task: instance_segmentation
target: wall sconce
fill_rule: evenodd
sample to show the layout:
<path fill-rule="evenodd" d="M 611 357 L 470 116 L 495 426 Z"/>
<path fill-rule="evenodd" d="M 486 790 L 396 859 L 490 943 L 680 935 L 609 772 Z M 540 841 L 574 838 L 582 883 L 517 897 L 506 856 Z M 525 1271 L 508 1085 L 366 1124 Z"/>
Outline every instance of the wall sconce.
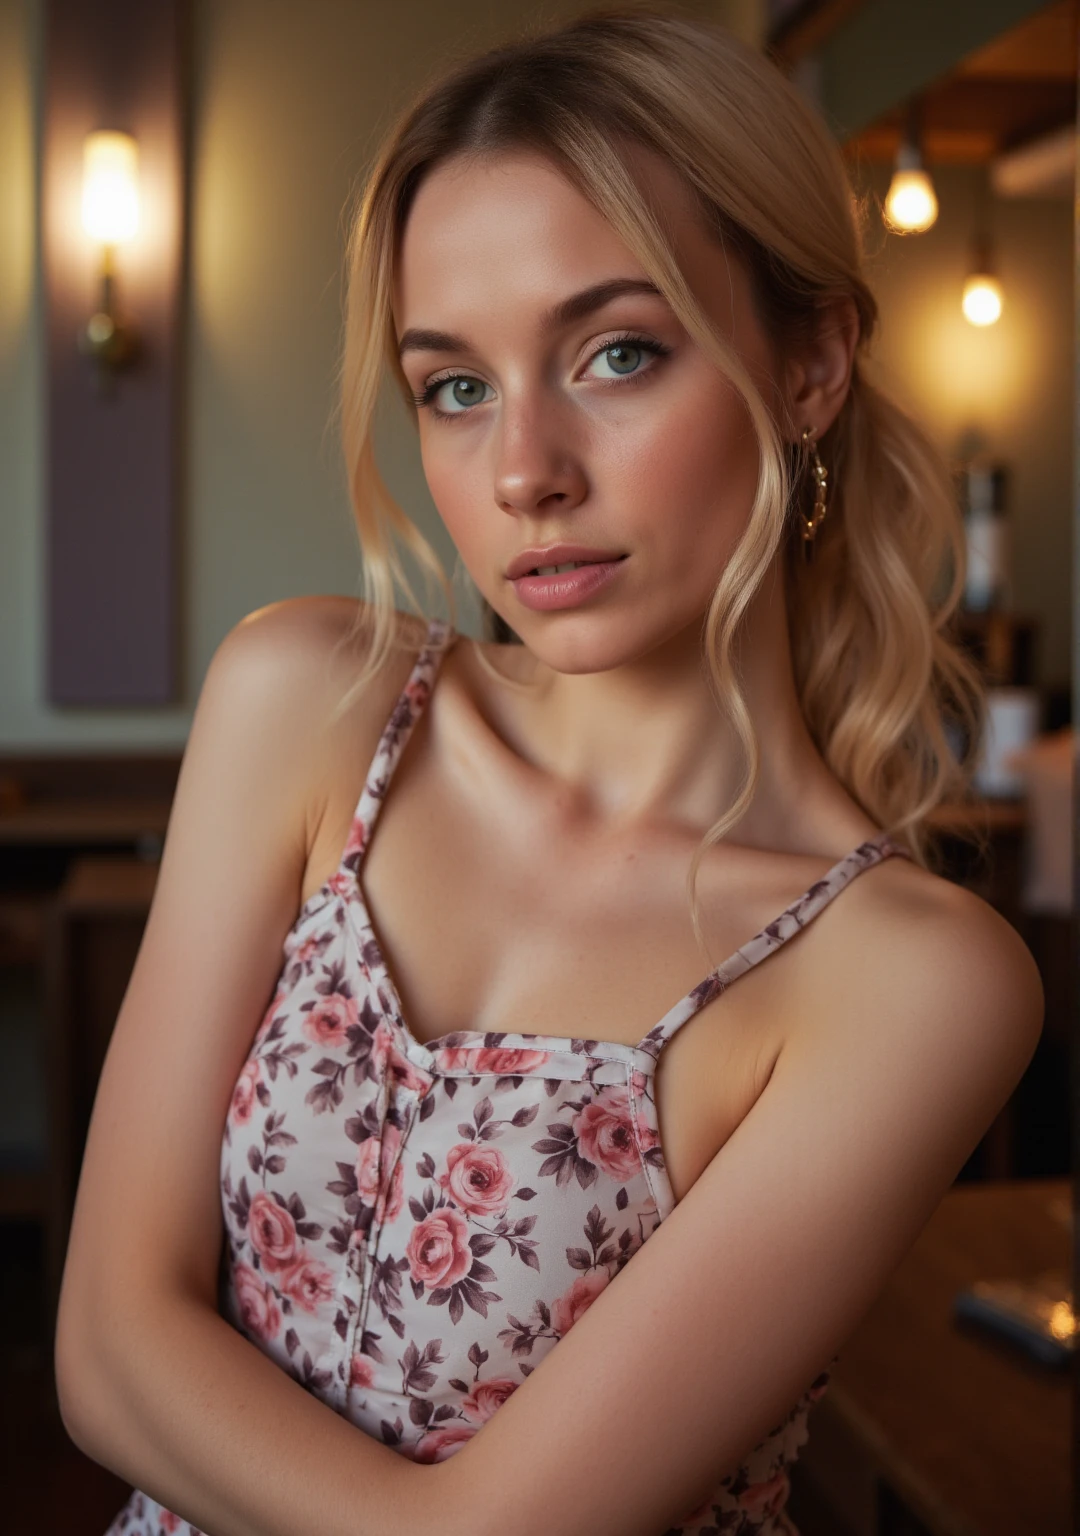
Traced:
<path fill-rule="evenodd" d="M 964 316 L 972 325 L 983 327 L 995 324 L 1001 315 L 1003 304 L 1003 292 L 1001 284 L 994 272 L 990 249 L 990 241 L 986 236 L 975 240 L 972 266 L 963 288 L 961 305 Z"/>
<path fill-rule="evenodd" d="M 99 385 L 111 384 L 116 373 L 131 364 L 139 350 L 139 334 L 132 323 L 123 319 L 116 304 L 115 247 L 132 239 L 139 229 L 138 145 L 130 135 L 110 130 L 88 134 L 83 146 L 82 222 L 85 231 L 100 249 L 100 294 L 98 308 L 79 333 L 79 347 L 94 362 Z"/>
<path fill-rule="evenodd" d="M 938 203 L 931 179 L 923 166 L 920 144 L 920 133 L 917 103 L 913 101 L 909 107 L 906 128 L 898 150 L 894 172 L 884 203 L 885 224 L 891 231 L 901 234 L 921 233 L 933 226 L 938 214 Z"/>
<path fill-rule="evenodd" d="M 44 688 L 49 706 L 99 709 L 175 705 L 180 701 L 181 613 L 178 470 L 183 455 L 178 406 L 182 392 L 181 347 L 186 248 L 184 202 L 190 0 L 47 1 L 40 9 L 40 275 L 44 340 Z"/>

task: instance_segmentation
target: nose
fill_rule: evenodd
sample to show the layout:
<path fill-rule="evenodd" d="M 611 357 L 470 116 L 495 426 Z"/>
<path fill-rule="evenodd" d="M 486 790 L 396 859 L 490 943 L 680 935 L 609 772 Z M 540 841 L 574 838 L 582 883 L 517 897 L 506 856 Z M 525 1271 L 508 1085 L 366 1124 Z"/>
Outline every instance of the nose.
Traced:
<path fill-rule="evenodd" d="M 519 398 L 503 406 L 496 440 L 493 487 L 496 503 L 506 512 L 528 514 L 556 507 L 573 507 L 583 500 L 587 490 L 587 476 L 570 427 L 554 398 L 539 391 L 529 399 Z"/>

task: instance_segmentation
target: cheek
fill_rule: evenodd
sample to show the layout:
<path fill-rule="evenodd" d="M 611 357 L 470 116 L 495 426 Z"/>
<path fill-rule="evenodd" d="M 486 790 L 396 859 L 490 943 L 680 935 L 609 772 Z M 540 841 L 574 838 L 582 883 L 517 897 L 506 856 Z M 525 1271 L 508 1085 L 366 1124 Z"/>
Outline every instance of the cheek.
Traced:
<path fill-rule="evenodd" d="M 689 560 L 699 574 L 701 564 L 725 559 L 744 530 L 757 488 L 760 454 L 753 423 L 740 397 L 727 388 L 718 387 L 714 377 L 709 385 L 688 393 L 648 424 L 642 422 L 617 451 L 617 475 L 624 505 L 640 524 L 639 531 L 661 559 L 666 555 L 684 570 Z"/>
<path fill-rule="evenodd" d="M 484 534 L 482 511 L 493 512 L 494 508 L 490 479 L 482 484 L 478 468 L 470 466 L 467 456 L 454 452 L 453 444 L 443 447 L 421 443 L 421 457 L 425 478 L 436 509 L 467 566 L 471 551 L 478 551 Z"/>

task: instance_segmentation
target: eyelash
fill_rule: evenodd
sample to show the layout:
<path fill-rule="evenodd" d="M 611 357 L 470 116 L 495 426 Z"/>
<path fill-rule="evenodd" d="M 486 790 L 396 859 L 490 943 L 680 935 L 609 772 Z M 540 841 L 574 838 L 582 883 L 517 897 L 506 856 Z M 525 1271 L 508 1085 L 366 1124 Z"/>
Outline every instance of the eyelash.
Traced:
<path fill-rule="evenodd" d="M 420 393 L 414 393 L 413 397 L 416 408 L 427 408 L 433 418 L 444 421 L 458 420 L 470 415 L 475 407 L 449 412 L 441 410 L 432 403 L 435 396 L 445 385 L 459 378 L 471 378 L 475 376 L 458 372 L 430 380 Z M 606 352 L 620 346 L 629 345 L 657 357 L 669 355 L 672 349 L 668 346 L 633 333 L 626 332 L 611 338 L 588 359 L 590 363 Z M 651 374 L 655 369 L 648 367 L 616 379 L 603 379 L 595 381 L 604 385 L 623 385 L 637 382 Z"/>

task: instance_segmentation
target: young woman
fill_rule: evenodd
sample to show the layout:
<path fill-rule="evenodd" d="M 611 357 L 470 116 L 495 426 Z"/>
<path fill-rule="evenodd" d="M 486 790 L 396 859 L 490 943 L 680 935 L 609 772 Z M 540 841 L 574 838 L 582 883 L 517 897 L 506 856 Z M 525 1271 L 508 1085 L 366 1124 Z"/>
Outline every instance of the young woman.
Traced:
<path fill-rule="evenodd" d="M 139 1488 L 110 1530 L 135 1536 L 190 1527 L 220 1536 L 788 1533 L 787 1474 L 832 1361 L 1024 1072 L 1042 1025 L 1040 978 L 1016 932 L 987 905 L 926 867 L 927 813 L 965 781 L 943 731 L 947 716 L 979 726 L 978 683 L 943 631 L 963 578 L 948 472 L 920 429 L 869 381 L 865 354 L 874 323 L 851 192 L 830 134 L 779 72 L 720 28 L 660 12 L 607 12 L 459 65 L 411 107 L 390 135 L 368 180 L 352 243 L 344 382 L 344 433 L 365 560 L 366 602 L 331 596 L 271 604 L 227 634 L 208 671 L 184 760 L 154 903 L 100 1085 L 75 1215 L 56 1344 L 62 1413 L 77 1444 Z M 377 478 L 369 427 L 384 366 L 413 405 L 432 497 L 504 639 L 481 642 L 392 607 L 406 549 L 431 568 L 435 558 Z"/>

